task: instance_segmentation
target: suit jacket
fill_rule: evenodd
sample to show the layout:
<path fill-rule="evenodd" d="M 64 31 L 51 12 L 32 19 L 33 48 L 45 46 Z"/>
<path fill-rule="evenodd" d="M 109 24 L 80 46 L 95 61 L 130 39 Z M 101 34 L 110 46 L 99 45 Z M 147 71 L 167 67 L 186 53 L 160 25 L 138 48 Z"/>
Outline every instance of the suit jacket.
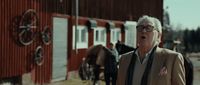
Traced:
<path fill-rule="evenodd" d="M 186 80 L 185 79 L 185 72 L 183 56 L 179 53 L 166 49 L 157 47 L 153 60 L 151 70 L 150 70 L 147 82 L 147 85 L 185 85 Z M 121 59 L 120 60 L 118 74 L 117 81 L 117 85 L 125 85 L 125 81 L 128 67 L 130 63 L 131 58 L 133 53 L 133 51 L 122 55 Z M 159 73 L 163 70 L 160 70 L 164 67 L 168 68 L 167 69 L 167 73 L 164 75 L 159 75 Z M 136 67 L 135 69 L 137 69 Z M 134 81 L 133 84 L 134 85 Z"/>

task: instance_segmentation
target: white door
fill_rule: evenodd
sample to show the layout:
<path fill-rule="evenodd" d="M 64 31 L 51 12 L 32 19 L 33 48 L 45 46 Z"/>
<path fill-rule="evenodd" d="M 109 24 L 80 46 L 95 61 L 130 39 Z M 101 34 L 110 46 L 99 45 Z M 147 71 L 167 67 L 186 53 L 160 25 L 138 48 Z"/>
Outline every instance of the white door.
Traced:
<path fill-rule="evenodd" d="M 68 22 L 67 18 L 60 18 L 54 17 L 53 20 L 53 76 L 52 74 L 53 81 L 56 81 L 65 80 L 67 71 L 67 32 Z"/>

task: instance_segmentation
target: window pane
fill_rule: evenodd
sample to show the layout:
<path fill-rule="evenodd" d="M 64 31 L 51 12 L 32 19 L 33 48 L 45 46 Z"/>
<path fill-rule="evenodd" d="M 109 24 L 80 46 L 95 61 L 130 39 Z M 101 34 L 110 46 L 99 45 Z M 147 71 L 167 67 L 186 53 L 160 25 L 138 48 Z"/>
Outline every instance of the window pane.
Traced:
<path fill-rule="evenodd" d="M 100 31 L 96 30 L 96 40 L 94 41 L 99 41 L 99 38 L 98 40 L 99 36 L 99 32 Z"/>
<path fill-rule="evenodd" d="M 79 29 L 75 30 L 77 31 L 76 34 L 76 38 L 77 42 L 80 42 L 79 37 Z"/>
<path fill-rule="evenodd" d="M 102 30 L 101 33 L 101 41 L 104 42 L 105 40 L 104 35 L 105 37 L 105 30 Z"/>
<path fill-rule="evenodd" d="M 114 41 L 115 35 L 115 33 L 113 29 L 112 34 L 111 40 Z"/>
<path fill-rule="evenodd" d="M 120 32 L 118 31 L 117 30 L 116 37 L 116 41 L 119 40 L 120 36 Z"/>
<path fill-rule="evenodd" d="M 104 36 L 103 34 L 104 38 L 104 43 L 106 40 L 106 30 L 104 30 Z"/>
<path fill-rule="evenodd" d="M 81 42 L 86 42 L 86 29 L 82 29 L 81 32 Z"/>

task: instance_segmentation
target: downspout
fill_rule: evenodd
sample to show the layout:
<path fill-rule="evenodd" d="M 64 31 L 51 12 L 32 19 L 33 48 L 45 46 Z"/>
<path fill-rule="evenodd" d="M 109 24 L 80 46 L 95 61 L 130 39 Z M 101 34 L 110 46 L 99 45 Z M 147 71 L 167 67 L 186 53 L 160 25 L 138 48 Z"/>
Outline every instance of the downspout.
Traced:
<path fill-rule="evenodd" d="M 75 3 L 76 8 L 75 11 L 76 9 L 75 16 L 75 50 L 76 54 L 78 54 L 77 43 L 78 40 L 77 39 L 78 35 L 77 37 L 77 32 L 78 28 L 77 30 L 78 24 L 78 20 L 79 16 L 78 18 L 79 11 L 79 7 L 78 9 L 79 4 L 79 0 L 76 0 L 76 5 Z"/>

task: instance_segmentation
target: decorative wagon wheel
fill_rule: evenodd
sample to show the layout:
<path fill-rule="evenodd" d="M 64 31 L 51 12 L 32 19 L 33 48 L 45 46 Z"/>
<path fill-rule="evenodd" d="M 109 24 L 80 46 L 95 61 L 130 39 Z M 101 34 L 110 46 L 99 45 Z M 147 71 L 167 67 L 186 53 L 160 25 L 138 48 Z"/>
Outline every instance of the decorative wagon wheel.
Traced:
<path fill-rule="evenodd" d="M 41 32 L 41 34 L 42 42 L 47 45 L 51 42 L 51 32 L 49 27 L 47 26 L 46 25 L 43 32 Z"/>
<path fill-rule="evenodd" d="M 35 36 L 34 34 L 35 34 L 33 30 L 37 30 L 36 29 L 38 25 L 38 17 L 35 11 L 36 10 L 30 9 L 26 11 L 23 15 L 20 21 L 19 26 L 19 33 L 18 38 L 19 36 L 19 42 L 24 45 L 28 45 L 32 43 Z"/>
<path fill-rule="evenodd" d="M 43 64 L 44 60 L 43 54 L 43 50 L 41 46 L 38 46 L 35 51 L 34 56 L 35 63 L 40 66 Z"/>

